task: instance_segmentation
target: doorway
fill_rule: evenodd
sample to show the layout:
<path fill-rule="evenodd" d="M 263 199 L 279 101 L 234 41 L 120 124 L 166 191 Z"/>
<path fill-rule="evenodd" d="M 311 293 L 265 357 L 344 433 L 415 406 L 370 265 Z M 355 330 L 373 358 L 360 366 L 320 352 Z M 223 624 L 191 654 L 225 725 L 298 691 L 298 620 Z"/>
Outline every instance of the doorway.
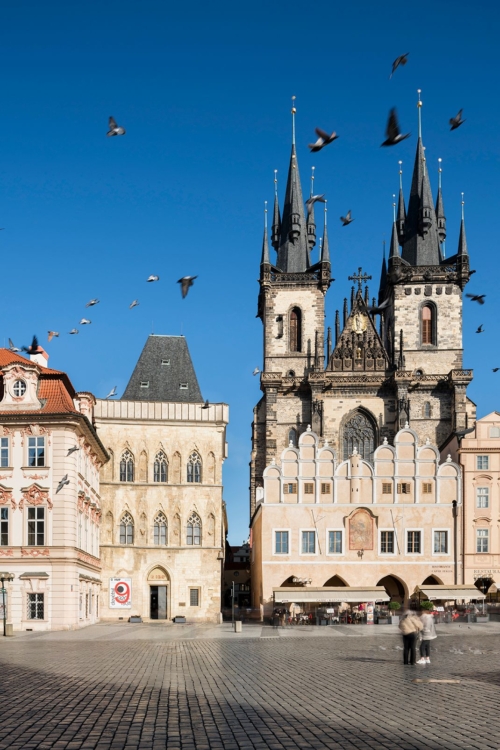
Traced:
<path fill-rule="evenodd" d="M 150 618 L 155 620 L 162 619 L 167 619 L 167 586 L 150 586 Z"/>

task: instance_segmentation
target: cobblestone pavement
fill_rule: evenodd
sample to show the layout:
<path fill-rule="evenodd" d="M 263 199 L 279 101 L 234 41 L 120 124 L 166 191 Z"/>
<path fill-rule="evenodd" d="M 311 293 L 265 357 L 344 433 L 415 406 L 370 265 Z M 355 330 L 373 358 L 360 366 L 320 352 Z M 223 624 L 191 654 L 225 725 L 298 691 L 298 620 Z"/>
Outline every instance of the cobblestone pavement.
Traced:
<path fill-rule="evenodd" d="M 319 637 L 320 628 L 309 633 L 278 634 L 270 628 L 254 628 L 254 636 L 181 639 L 179 630 L 168 629 L 172 636 L 159 641 L 160 628 L 146 625 L 138 629 L 98 626 L 73 633 L 30 634 L 12 639 L 0 639 L 0 749 L 80 750 L 128 748 L 182 750 L 320 749 L 461 750 L 500 747 L 500 639 L 496 631 L 443 630 L 434 644 L 431 666 L 403 667 L 399 634 L 364 633 L 359 637 Z M 453 680 L 454 682 L 413 682 L 417 679 Z"/>

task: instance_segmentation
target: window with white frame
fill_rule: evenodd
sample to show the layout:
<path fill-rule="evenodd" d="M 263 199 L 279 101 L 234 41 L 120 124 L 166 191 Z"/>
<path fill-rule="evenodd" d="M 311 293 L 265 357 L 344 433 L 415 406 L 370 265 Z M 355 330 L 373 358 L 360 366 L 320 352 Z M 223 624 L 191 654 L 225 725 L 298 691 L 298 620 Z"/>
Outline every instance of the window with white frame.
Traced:
<path fill-rule="evenodd" d="M 390 530 L 380 531 L 380 554 L 394 554 L 394 531 Z"/>
<path fill-rule="evenodd" d="M 275 554 L 289 554 L 289 532 L 281 530 L 279 531 L 275 531 Z"/>
<path fill-rule="evenodd" d="M 25 381 L 21 380 L 16 380 L 13 385 L 13 387 L 12 391 L 14 396 L 18 398 L 22 397 L 26 393 L 27 387 Z"/>
<path fill-rule="evenodd" d="M 41 507 L 30 507 L 28 510 L 28 546 L 43 546 L 45 543 L 45 508 Z"/>
<path fill-rule="evenodd" d="M 301 550 L 302 554 L 315 554 L 315 531 L 302 531 L 302 539 Z"/>
<path fill-rule="evenodd" d="M 479 470 L 488 470 L 489 468 L 489 456 L 487 455 L 477 455 L 476 458 L 476 469 Z"/>
<path fill-rule="evenodd" d="M 44 620 L 44 593 L 28 593 L 27 606 L 27 618 L 31 620 Z"/>
<path fill-rule="evenodd" d="M 82 548 L 82 537 L 83 517 L 83 513 L 79 512 L 78 515 L 78 546 L 81 550 Z"/>
<path fill-rule="evenodd" d="M 489 508 L 489 487 L 478 487 L 476 491 L 476 508 Z"/>
<path fill-rule="evenodd" d="M 421 554 L 422 550 L 421 541 L 421 530 L 407 530 L 407 554 Z"/>
<path fill-rule="evenodd" d="M 489 552 L 489 529 L 476 529 L 476 553 L 485 553 Z"/>
<path fill-rule="evenodd" d="M 38 467 L 45 466 L 45 437 L 28 437 L 28 467 Z"/>
<path fill-rule="evenodd" d="M 328 530 L 328 554 L 343 554 L 343 537 L 342 530 Z"/>
<path fill-rule="evenodd" d="M 433 537 L 433 550 L 434 554 L 448 554 L 448 530 L 435 530 Z"/>
<path fill-rule="evenodd" d="M 167 521 L 166 517 L 163 512 L 159 512 L 156 516 L 154 520 L 154 545 L 167 545 Z"/>
<path fill-rule="evenodd" d="M 9 542 L 9 513 L 8 508 L 0 508 L 0 546 L 7 546 Z"/>
<path fill-rule="evenodd" d="M 3 436 L 0 440 L 0 467 L 4 468 L 5 467 L 9 467 L 9 438 Z"/>

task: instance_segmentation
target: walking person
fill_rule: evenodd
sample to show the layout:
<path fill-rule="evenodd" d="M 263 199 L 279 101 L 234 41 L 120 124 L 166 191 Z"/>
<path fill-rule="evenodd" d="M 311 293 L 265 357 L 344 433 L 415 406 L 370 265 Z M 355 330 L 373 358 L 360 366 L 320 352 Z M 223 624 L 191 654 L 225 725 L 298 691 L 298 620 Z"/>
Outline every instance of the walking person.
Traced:
<path fill-rule="evenodd" d="M 420 617 L 420 620 L 422 624 L 422 640 L 420 646 L 420 658 L 417 663 L 420 664 L 430 664 L 430 641 L 436 638 L 437 635 L 435 627 L 434 616 L 428 612 L 423 611 Z"/>
<path fill-rule="evenodd" d="M 401 619 L 399 625 L 403 638 L 403 650 L 404 664 L 416 665 L 416 642 L 418 633 L 422 630 L 423 626 L 421 621 L 414 612 L 408 611 Z"/>

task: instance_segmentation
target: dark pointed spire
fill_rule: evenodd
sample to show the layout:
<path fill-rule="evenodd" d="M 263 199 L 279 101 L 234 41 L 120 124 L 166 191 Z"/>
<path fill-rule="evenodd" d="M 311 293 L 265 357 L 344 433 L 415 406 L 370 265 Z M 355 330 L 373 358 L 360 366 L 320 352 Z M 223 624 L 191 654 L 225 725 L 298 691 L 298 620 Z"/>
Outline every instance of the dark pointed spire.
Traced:
<path fill-rule="evenodd" d="M 345 328 L 349 313 L 348 312 L 348 302 L 347 298 L 344 298 L 343 313 L 343 328 Z"/>
<path fill-rule="evenodd" d="M 396 222 L 393 222 L 390 249 L 389 256 L 389 261 L 393 258 L 399 257 L 398 240 L 398 235 L 396 226 Z"/>
<path fill-rule="evenodd" d="M 458 247 L 457 256 L 468 256 L 468 250 L 466 237 L 464 217 L 464 195 L 462 192 L 462 210 L 460 231 Z"/>
<path fill-rule="evenodd" d="M 386 286 L 387 282 L 387 270 L 385 240 L 383 242 L 383 255 L 381 271 L 380 281 L 379 288 L 378 299 L 379 305 L 383 299 Z"/>
<path fill-rule="evenodd" d="M 264 231 L 262 251 L 261 261 L 261 265 L 266 264 L 270 264 L 269 250 L 268 239 L 267 214 L 267 201 L 265 201 L 264 218 Z"/>
<path fill-rule="evenodd" d="M 438 236 L 441 243 L 445 242 L 446 236 L 446 220 L 444 212 L 444 207 L 442 195 L 442 186 L 441 182 L 442 170 L 441 164 L 443 159 L 439 158 L 438 161 L 439 165 L 438 170 L 438 191 L 435 211 L 436 215 Z"/>
<path fill-rule="evenodd" d="M 335 346 L 337 346 L 338 341 L 340 337 L 340 317 L 339 310 L 336 310 L 335 319 Z M 344 325 L 345 327 L 345 322 Z"/>
<path fill-rule="evenodd" d="M 306 223 L 307 227 L 307 235 L 308 247 L 310 253 L 314 247 L 316 243 L 316 228 L 314 210 L 314 202 L 310 206 L 308 214 Z M 315 168 L 313 165 L 312 169 L 311 180 L 311 185 L 310 196 L 314 195 L 314 180 L 315 178 L 314 174 Z"/>
<path fill-rule="evenodd" d="M 277 176 L 278 170 L 274 170 L 274 208 L 273 215 L 272 234 L 271 239 L 273 247 L 277 251 L 279 247 L 281 231 L 281 221 L 278 196 L 278 183 Z"/>
<path fill-rule="evenodd" d="M 332 348 L 332 344 L 331 327 L 328 327 L 327 332 L 327 361 L 329 361 L 331 354 Z M 338 316 L 338 312 L 337 310 L 337 314 Z"/>
<path fill-rule="evenodd" d="M 397 209 L 397 228 L 399 244 L 402 245 L 404 240 L 404 235 L 406 219 L 406 212 L 403 192 L 402 183 L 402 162 L 400 159 L 399 164 L 399 195 Z"/>
<path fill-rule="evenodd" d="M 330 264 L 330 258 L 328 237 L 327 224 L 327 205 L 325 201 L 324 214 L 324 231 L 322 247 L 321 258 L 321 262 Z"/>

